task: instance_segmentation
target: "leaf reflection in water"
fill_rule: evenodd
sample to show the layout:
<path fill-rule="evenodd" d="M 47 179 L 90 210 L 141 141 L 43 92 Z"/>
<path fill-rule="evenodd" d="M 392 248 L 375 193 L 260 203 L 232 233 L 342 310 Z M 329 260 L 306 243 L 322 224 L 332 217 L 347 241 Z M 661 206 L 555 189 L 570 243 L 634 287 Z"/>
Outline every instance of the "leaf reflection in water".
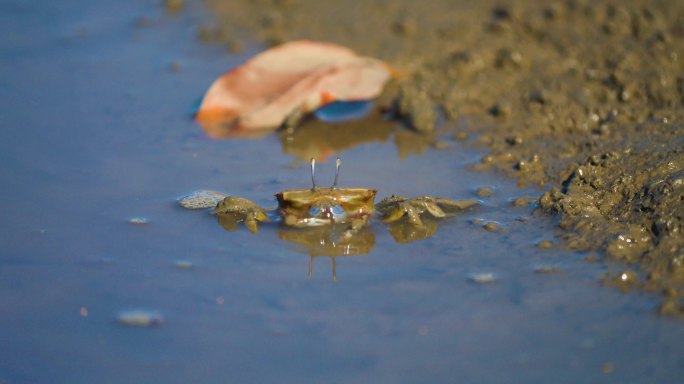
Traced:
<path fill-rule="evenodd" d="M 379 112 L 375 111 L 362 119 L 334 123 L 322 121 L 317 119 L 306 119 L 296 126 L 280 131 L 280 140 L 284 152 L 302 161 L 307 161 L 312 158 L 322 162 L 339 153 L 362 144 L 375 142 L 382 143 L 392 139 L 397 148 L 398 156 L 402 159 L 412 155 L 421 155 L 435 144 L 435 134 L 422 134 L 402 128 L 396 121 L 389 120 Z"/>
<path fill-rule="evenodd" d="M 300 160 L 307 161 L 312 158 L 322 162 L 340 152 L 364 143 L 377 142 L 386 142 L 394 131 L 398 129 L 396 123 L 385 119 L 380 113 L 376 112 L 363 119 L 353 120 L 337 123 L 324 122 L 317 119 L 307 119 L 295 128 L 286 129 L 280 132 L 280 140 L 284 152 L 291 155 Z"/>

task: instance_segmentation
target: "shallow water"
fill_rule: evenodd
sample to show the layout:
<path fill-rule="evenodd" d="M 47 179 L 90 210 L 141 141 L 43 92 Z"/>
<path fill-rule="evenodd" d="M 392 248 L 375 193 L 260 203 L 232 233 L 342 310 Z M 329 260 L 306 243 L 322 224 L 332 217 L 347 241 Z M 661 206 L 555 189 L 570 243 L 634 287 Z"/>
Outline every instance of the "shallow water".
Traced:
<path fill-rule="evenodd" d="M 181 210 L 175 197 L 199 188 L 215 189 L 272 205 L 274 191 L 309 186 L 307 166 L 282 150 L 278 136 L 249 141 L 209 140 L 189 118 L 193 106 L 214 77 L 259 49 L 253 46 L 241 56 L 229 56 L 222 47 L 197 44 L 194 29 L 207 17 L 196 3 L 178 15 L 166 15 L 156 1 L 61 1 L 60 5 L 10 0 L 0 4 L 0 101 L 0 171 L 3 208 L 0 227 L 0 383 L 63 382 L 456 382 L 679 382 L 684 376 L 684 327 L 678 321 L 653 315 L 656 299 L 645 294 L 626 294 L 599 286 L 598 276 L 613 266 L 584 263 L 583 255 L 562 249 L 542 250 L 534 244 L 556 236 L 554 220 L 534 213 L 532 206 L 512 207 L 512 198 L 538 195 L 538 191 L 518 189 L 512 181 L 467 170 L 481 154 L 450 140 L 450 148 L 400 158 L 392 137 L 344 150 L 341 186 L 379 188 L 379 197 L 395 194 L 473 198 L 478 187 L 492 187 L 496 193 L 479 208 L 444 223 L 432 238 L 407 244 L 396 244 L 385 228 L 374 225 L 375 245 L 368 255 L 337 258 L 334 283 L 330 258 L 317 257 L 307 278 L 309 258 L 278 238 L 278 228 L 264 226 L 256 236 L 245 230 L 227 233 L 205 212 Z M 165 322 L 151 329 L 126 327 L 116 322 L 119 312 L 140 308 L 159 312 Z M 468 278 L 474 273 L 494 273 L 498 280 L 489 285 L 475 284 Z M 560 267 L 559 274 L 533 273 L 540 264 Z M 320 179 L 333 176 L 334 165 L 329 161 L 319 168 Z M 502 232 L 485 232 L 480 222 L 498 221 Z M 148 219 L 144 225 L 127 222 L 135 216 Z M 177 261 L 191 261 L 193 268 L 178 268 Z"/>

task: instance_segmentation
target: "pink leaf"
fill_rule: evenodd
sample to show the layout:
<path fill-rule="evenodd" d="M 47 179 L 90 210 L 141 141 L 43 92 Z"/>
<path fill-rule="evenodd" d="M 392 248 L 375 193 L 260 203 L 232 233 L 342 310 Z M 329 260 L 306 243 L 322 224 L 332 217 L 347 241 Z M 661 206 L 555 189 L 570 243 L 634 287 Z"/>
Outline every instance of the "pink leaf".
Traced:
<path fill-rule="evenodd" d="M 291 113 L 307 113 L 334 101 L 353 101 L 370 99 L 379 95 L 386 81 L 390 78 L 391 68 L 380 60 L 358 56 L 352 50 L 335 44 L 309 41 L 294 41 L 270 49 L 257 55 L 238 67 L 224 74 L 213 83 L 205 95 L 196 116 L 197 121 L 204 127 L 209 136 L 214 138 L 263 134 L 272 131 L 281 125 Z"/>

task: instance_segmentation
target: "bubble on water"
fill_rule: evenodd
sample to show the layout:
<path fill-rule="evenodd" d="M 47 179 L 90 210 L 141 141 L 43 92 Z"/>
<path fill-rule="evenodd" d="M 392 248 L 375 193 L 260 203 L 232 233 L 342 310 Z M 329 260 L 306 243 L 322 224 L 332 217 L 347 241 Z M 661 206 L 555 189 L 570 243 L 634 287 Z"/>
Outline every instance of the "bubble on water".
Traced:
<path fill-rule="evenodd" d="M 158 311 L 143 309 L 122 310 L 117 316 L 117 320 L 119 324 L 131 327 L 152 327 L 161 325 L 164 321 L 163 316 Z"/>

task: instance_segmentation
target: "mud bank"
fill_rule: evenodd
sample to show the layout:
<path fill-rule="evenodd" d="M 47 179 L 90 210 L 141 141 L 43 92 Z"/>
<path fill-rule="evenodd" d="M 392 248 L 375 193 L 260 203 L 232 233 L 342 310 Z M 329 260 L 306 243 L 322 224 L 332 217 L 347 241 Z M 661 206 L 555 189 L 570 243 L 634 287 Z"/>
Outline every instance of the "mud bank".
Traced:
<path fill-rule="evenodd" d="M 427 135 L 434 130 L 453 132 L 453 138 L 486 147 L 489 152 L 474 168 L 499 172 L 518 178 L 520 184 L 540 186 L 539 208 L 559 216 L 567 246 L 579 250 L 597 250 L 597 254 L 627 263 L 625 268 L 638 271 L 605 278 L 624 288 L 638 287 L 663 292 L 662 313 L 684 315 L 684 4 L 677 1 L 559 1 L 541 5 L 534 1 L 505 2 L 436 0 L 428 2 L 401 0 L 346 3 L 337 1 L 305 0 L 257 0 L 229 2 L 206 0 L 217 17 L 216 25 L 200 27 L 198 36 L 204 40 L 222 41 L 232 51 L 241 49 L 244 41 L 274 43 L 303 38 L 330 41 L 347 45 L 364 54 L 387 60 L 408 75 L 389 88 L 385 99 L 408 126 Z"/>

